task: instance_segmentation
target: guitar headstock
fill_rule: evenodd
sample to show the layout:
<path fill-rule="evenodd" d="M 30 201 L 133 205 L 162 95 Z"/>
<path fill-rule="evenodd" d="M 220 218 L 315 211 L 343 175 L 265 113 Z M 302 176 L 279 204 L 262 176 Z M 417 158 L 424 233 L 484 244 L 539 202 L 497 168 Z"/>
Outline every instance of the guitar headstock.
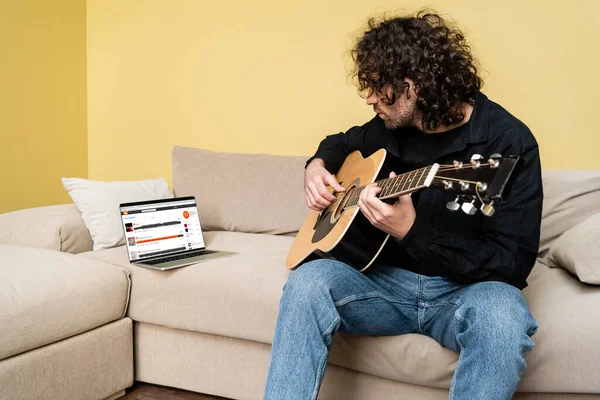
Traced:
<path fill-rule="evenodd" d="M 495 212 L 493 204 L 503 200 L 503 193 L 508 183 L 512 173 L 519 159 L 516 155 L 504 157 L 499 154 L 494 154 L 486 160 L 480 155 L 476 154 L 467 162 L 456 161 L 452 164 L 446 165 L 440 165 L 430 185 L 445 191 L 457 194 L 456 200 L 447 204 L 447 208 L 452 211 L 462 210 L 469 215 L 475 214 L 477 210 L 475 203 L 480 202 L 482 213 L 487 216 L 492 216 Z M 461 206 L 458 201 L 464 202 Z"/>

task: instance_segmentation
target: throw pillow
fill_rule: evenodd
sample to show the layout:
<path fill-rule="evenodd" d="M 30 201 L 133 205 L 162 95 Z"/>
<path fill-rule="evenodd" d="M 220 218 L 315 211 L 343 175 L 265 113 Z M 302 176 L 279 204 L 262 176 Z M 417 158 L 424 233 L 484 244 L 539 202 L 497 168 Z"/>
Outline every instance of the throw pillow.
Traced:
<path fill-rule="evenodd" d="M 539 253 L 539 257 L 545 257 L 552 246 L 553 241 L 557 239 L 560 235 L 580 222 L 600 211 L 600 169 L 593 170 L 543 170 L 543 188 L 544 194 Z"/>
<path fill-rule="evenodd" d="M 124 244 L 124 235 L 119 210 L 120 203 L 170 198 L 174 197 L 167 184 L 163 178 L 151 180 L 124 182 L 125 181 L 106 182 L 75 178 L 62 178 L 63 185 L 81 212 L 83 220 L 93 240 L 93 250 L 97 251 L 117 246 Z"/>
<path fill-rule="evenodd" d="M 580 281 L 591 284 L 600 285 L 600 212 L 581 222 L 561 235 L 553 244 L 548 254 L 547 263 L 549 267 L 559 267 L 567 270 L 578 277 Z"/>

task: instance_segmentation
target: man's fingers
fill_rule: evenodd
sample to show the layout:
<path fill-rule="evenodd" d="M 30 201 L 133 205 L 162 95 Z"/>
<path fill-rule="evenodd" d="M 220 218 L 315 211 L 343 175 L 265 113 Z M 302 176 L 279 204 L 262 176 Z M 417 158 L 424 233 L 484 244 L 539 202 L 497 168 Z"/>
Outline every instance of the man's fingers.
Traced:
<path fill-rule="evenodd" d="M 359 203 L 359 207 L 368 220 L 374 225 L 377 223 L 380 218 L 380 214 L 377 209 L 374 205 L 381 202 L 376 196 L 381 190 L 381 188 L 375 185 L 371 184 L 364 188 L 360 196 Z"/>
<path fill-rule="evenodd" d="M 310 187 L 315 198 L 316 199 L 322 198 L 328 203 L 327 205 L 336 199 L 336 197 L 328 191 L 326 187 L 324 182 L 319 179 L 318 181 L 308 183 Z"/>
<path fill-rule="evenodd" d="M 306 192 L 306 196 L 307 202 L 308 207 L 316 211 L 320 211 L 318 205 L 314 199 L 314 198 L 312 194 L 307 188 Z"/>
<path fill-rule="evenodd" d="M 406 194 L 399 197 L 398 201 L 398 205 L 402 207 L 403 206 L 410 204 L 412 204 L 412 200 L 410 194 Z"/>
<path fill-rule="evenodd" d="M 373 224 L 375 223 L 372 213 L 371 213 L 369 208 L 365 203 L 362 197 L 362 195 L 359 199 L 358 204 L 360 210 L 367 219 Z"/>
<path fill-rule="evenodd" d="M 313 196 L 314 201 L 324 208 L 328 206 L 331 202 L 331 201 L 335 200 L 335 196 L 331 195 L 331 193 L 327 192 L 326 189 L 322 189 L 329 195 L 332 200 L 330 200 L 323 196 L 318 188 L 318 184 L 312 183 L 314 182 L 309 182 L 308 188 Z"/>
<path fill-rule="evenodd" d="M 343 187 L 338 183 L 333 175 L 330 175 L 326 177 L 326 183 L 330 186 L 336 191 L 338 192 L 342 192 L 345 191 L 345 188 Z"/>
<path fill-rule="evenodd" d="M 332 202 L 336 200 L 336 196 L 335 196 L 327 190 L 325 186 L 320 185 L 316 185 L 316 188 L 318 192 L 321 197 L 329 202 Z"/>
<path fill-rule="evenodd" d="M 310 193 L 313 197 L 313 199 L 316 205 L 322 209 L 330 205 L 332 202 L 322 197 L 316 187 L 316 185 L 313 185 L 309 184 L 309 189 Z M 335 195 L 333 198 L 335 199 Z"/>
<path fill-rule="evenodd" d="M 367 194 L 366 201 L 371 209 L 371 210 L 374 215 L 380 215 L 384 216 L 388 213 L 390 205 L 382 201 L 377 195 L 381 193 L 382 189 L 379 187 L 375 187 Z"/>

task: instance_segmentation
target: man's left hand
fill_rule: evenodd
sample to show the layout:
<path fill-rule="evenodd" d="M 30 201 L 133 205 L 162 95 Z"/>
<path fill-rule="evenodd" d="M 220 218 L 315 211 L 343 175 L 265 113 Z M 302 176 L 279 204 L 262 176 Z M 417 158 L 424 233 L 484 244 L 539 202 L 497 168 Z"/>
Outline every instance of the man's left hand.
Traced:
<path fill-rule="evenodd" d="M 361 211 L 372 225 L 398 239 L 402 239 L 408 232 L 412 226 L 416 217 L 416 213 L 411 199 L 409 195 L 403 195 L 392 205 L 385 203 L 376 196 L 383 190 L 375 184 L 370 184 L 365 187 L 361 193 L 358 204 Z M 396 177 L 396 173 L 390 172 L 390 178 Z"/>

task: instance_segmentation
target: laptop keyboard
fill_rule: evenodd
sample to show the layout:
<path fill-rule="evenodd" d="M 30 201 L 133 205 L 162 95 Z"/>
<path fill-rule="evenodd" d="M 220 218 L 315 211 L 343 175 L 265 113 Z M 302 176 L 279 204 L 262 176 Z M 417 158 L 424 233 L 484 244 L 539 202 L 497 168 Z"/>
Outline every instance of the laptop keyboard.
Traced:
<path fill-rule="evenodd" d="M 201 250 L 194 252 L 171 256 L 153 260 L 142 261 L 141 263 L 149 265 L 153 265 L 158 264 L 190 258 L 199 256 L 204 255 L 212 254 L 217 251 L 205 250 Z"/>

